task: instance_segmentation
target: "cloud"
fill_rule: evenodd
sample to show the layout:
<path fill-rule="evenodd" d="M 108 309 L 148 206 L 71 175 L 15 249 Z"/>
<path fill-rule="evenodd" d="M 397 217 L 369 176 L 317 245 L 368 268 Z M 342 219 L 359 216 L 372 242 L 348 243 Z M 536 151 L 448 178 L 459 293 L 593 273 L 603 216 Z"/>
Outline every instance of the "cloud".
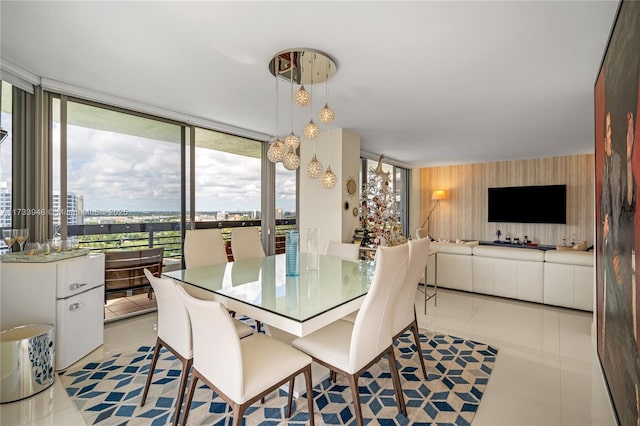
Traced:
<path fill-rule="evenodd" d="M 84 209 L 110 209 L 176 211 L 180 210 L 181 171 L 180 166 L 180 145 L 173 143 L 76 126 L 68 126 L 68 191 L 84 196 Z M 203 148 L 196 148 L 195 171 L 196 211 L 210 211 L 261 210 L 261 160 Z M 295 172 L 289 172 L 280 165 L 276 168 L 276 206 L 288 210 L 295 210 Z M 53 179 L 60 179 L 58 174 Z"/>

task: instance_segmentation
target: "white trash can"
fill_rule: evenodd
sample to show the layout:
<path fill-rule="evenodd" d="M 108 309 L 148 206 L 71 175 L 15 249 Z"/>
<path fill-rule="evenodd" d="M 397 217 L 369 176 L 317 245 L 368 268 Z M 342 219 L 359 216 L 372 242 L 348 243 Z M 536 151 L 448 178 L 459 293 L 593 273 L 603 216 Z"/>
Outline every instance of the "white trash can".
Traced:
<path fill-rule="evenodd" d="M 16 401 L 26 398 L 44 390 L 53 384 L 54 380 L 55 353 L 54 340 L 55 335 L 53 325 L 47 324 L 31 324 L 12 328 L 0 332 L 0 403 L 4 403 Z"/>

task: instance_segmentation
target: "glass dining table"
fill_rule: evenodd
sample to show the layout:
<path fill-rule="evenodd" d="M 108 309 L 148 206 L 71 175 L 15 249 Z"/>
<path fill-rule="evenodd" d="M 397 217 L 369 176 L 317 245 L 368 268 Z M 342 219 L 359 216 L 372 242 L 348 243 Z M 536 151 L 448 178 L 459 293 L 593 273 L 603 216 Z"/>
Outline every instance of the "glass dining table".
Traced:
<path fill-rule="evenodd" d="M 188 291 L 190 286 L 209 292 L 213 299 L 225 305 L 227 309 L 252 318 L 296 336 L 305 336 L 359 309 L 372 281 L 375 267 L 373 260 L 348 260 L 331 256 L 318 255 L 318 262 L 313 261 L 310 254 L 299 253 L 299 276 L 287 276 L 285 272 L 285 255 L 281 254 L 257 259 L 253 259 L 167 272 L 162 274 L 185 285 Z M 308 268 L 312 264 L 318 268 Z"/>

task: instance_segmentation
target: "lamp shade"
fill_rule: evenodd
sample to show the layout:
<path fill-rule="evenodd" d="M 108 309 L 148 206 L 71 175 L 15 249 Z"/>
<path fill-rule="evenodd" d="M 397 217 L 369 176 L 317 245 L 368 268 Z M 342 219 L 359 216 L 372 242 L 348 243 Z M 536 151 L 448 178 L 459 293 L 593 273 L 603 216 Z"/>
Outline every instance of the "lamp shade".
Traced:
<path fill-rule="evenodd" d="M 435 190 L 432 192 L 432 196 L 431 199 L 434 200 L 442 200 L 446 199 L 446 191 L 444 190 Z"/>

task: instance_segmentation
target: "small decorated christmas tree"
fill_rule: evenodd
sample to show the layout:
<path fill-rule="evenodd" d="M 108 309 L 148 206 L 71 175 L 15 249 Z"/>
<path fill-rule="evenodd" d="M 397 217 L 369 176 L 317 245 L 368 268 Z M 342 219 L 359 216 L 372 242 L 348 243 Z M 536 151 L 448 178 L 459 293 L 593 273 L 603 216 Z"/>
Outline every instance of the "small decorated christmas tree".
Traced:
<path fill-rule="evenodd" d="M 367 181 L 364 183 L 360 201 L 360 216 L 361 226 L 367 238 L 366 239 L 369 246 L 377 246 L 381 245 L 392 246 L 398 245 L 406 242 L 406 238 L 402 235 L 402 226 L 399 219 L 396 208 L 396 197 L 389 180 L 389 172 L 382 171 L 382 162 L 383 156 L 381 156 L 376 169 L 370 168 Z"/>

